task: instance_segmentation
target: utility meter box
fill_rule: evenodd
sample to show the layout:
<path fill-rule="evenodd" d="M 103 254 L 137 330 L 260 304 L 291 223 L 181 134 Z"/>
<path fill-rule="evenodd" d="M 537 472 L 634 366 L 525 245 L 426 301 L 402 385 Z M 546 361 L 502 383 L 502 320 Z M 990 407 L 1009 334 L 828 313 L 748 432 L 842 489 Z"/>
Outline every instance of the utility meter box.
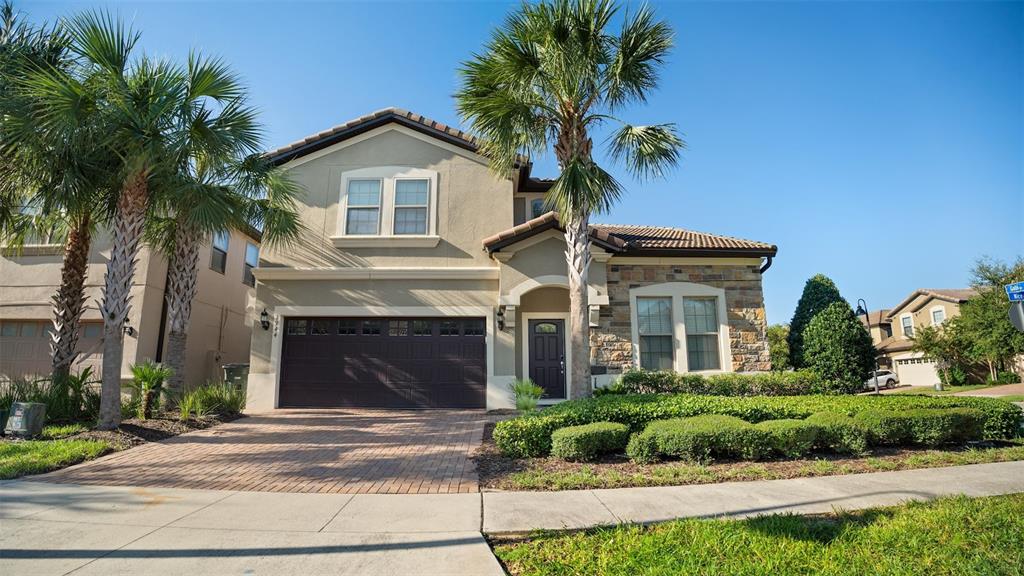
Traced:
<path fill-rule="evenodd" d="M 11 407 L 10 412 L 5 429 L 5 433 L 9 435 L 28 437 L 35 437 L 41 435 L 45 419 L 46 405 L 41 403 L 30 403 L 14 402 Z"/>
<path fill-rule="evenodd" d="M 246 387 L 249 370 L 249 363 L 233 363 L 231 364 L 226 364 L 222 366 L 224 377 L 224 382 L 232 385 L 243 390 Z"/>

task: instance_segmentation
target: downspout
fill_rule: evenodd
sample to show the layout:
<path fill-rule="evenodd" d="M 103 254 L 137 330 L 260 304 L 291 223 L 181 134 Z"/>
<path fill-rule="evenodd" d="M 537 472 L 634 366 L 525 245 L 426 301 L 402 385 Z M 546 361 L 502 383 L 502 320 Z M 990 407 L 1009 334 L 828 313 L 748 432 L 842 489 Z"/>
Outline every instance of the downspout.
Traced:
<path fill-rule="evenodd" d="M 758 271 L 762 274 L 768 270 L 771 266 L 773 261 L 773 256 L 765 256 L 765 262 Z"/>
<path fill-rule="evenodd" d="M 159 327 L 157 346 L 155 354 L 155 362 L 159 364 L 162 360 L 167 320 L 168 313 L 167 294 L 167 287 L 169 283 L 170 267 L 168 266 L 167 274 L 165 277 L 165 284 L 162 293 L 162 304 Z"/>

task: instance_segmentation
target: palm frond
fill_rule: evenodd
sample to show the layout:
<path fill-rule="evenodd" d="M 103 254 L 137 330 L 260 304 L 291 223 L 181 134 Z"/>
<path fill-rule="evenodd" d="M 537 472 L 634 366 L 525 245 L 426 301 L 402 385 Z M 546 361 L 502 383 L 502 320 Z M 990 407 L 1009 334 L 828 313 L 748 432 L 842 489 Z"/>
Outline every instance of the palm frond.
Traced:
<path fill-rule="evenodd" d="M 610 139 L 610 153 L 615 160 L 624 162 L 628 169 L 640 179 L 648 179 L 662 177 L 667 169 L 678 164 L 680 152 L 686 145 L 677 134 L 674 124 L 659 124 L 661 125 L 639 126 L 623 125 Z"/>
<path fill-rule="evenodd" d="M 75 16 L 63 23 L 71 42 L 72 50 L 93 64 L 117 76 L 124 75 L 132 52 L 141 35 L 127 27 L 121 19 L 113 17 L 108 11 L 88 11 Z"/>
<path fill-rule="evenodd" d="M 652 12 L 647 7 L 643 7 L 631 18 L 627 17 L 617 38 L 613 39 L 614 51 L 611 63 L 608 69 L 606 98 L 611 108 L 615 109 L 632 101 L 644 102 L 648 92 L 656 88 L 658 83 L 658 69 L 673 46 L 673 34 L 669 25 L 663 21 L 656 21 Z"/>
<path fill-rule="evenodd" d="M 563 165 L 561 173 L 547 193 L 546 202 L 553 207 L 567 220 L 570 215 L 586 213 L 606 213 L 622 195 L 623 189 L 620 183 L 610 174 L 594 162 L 586 159 L 578 159 Z"/>

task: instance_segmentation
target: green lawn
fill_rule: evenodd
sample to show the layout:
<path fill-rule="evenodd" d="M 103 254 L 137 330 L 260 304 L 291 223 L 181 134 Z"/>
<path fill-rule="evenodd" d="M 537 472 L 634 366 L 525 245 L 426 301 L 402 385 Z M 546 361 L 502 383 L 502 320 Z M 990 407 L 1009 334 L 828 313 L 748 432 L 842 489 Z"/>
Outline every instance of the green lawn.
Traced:
<path fill-rule="evenodd" d="M 100 456 L 111 448 L 107 442 L 92 440 L 35 440 L 20 442 L 0 442 L 0 479 L 7 479 L 50 471 Z"/>
<path fill-rule="evenodd" d="M 629 526 L 573 533 L 543 534 L 521 543 L 496 543 L 495 552 L 513 576 L 570 575 L 633 576 L 746 574 L 750 575 L 871 574 L 908 575 L 1020 575 L 1024 569 L 1024 494 L 974 499 L 963 497 L 837 515 L 810 517 L 775 515 L 743 520 L 681 520 L 651 527 Z"/>
<path fill-rule="evenodd" d="M 935 396 L 948 395 L 963 392 L 993 388 L 993 385 L 985 384 L 978 384 L 974 385 L 970 385 L 947 387 L 942 391 L 938 391 L 931 387 L 912 387 L 906 390 L 894 392 L 894 394 L 913 395 L 922 395 Z"/>

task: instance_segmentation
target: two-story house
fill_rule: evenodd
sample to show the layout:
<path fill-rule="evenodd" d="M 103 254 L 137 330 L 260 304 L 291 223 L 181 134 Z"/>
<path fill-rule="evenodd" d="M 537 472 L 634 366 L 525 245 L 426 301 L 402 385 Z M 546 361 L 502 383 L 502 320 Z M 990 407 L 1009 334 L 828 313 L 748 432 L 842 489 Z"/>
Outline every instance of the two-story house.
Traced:
<path fill-rule="evenodd" d="M 531 378 L 544 388 L 547 403 L 566 398 L 566 368 L 571 362 L 568 340 L 568 286 L 564 238 L 556 215 L 545 211 L 543 197 L 552 182 L 532 177 L 528 162 L 509 175 L 495 175 L 470 135 L 405 110 L 387 108 L 268 153 L 307 191 L 299 206 L 306 231 L 296 244 L 263 250 L 258 269 L 255 314 L 265 319 L 266 329 L 253 329 L 248 404 L 250 411 L 285 407 L 504 408 L 512 406 L 509 384 L 517 378 Z M 674 228 L 594 224 L 591 231 L 593 261 L 589 274 L 590 360 L 597 386 L 606 383 L 628 366 L 696 372 L 769 370 L 762 278 L 777 250 L 770 244 Z"/>
<path fill-rule="evenodd" d="M 927 326 L 936 326 L 959 314 L 961 305 L 977 293 L 971 289 L 917 289 L 888 312 L 885 319 L 889 324 L 890 336 L 876 345 L 879 355 L 879 364 L 890 366 L 897 374 L 902 385 L 917 386 L 931 386 L 940 381 L 934 362 L 919 353 L 912 350 L 915 330 Z"/>
<path fill-rule="evenodd" d="M 251 230 L 218 234 L 201 248 L 196 297 L 193 302 L 186 354 L 186 384 L 192 386 L 222 377 L 221 364 L 248 362 L 252 316 L 246 309 L 253 304 L 255 280 L 251 273 L 258 263 L 261 235 Z M 0 252 L 0 379 L 45 376 L 50 373 L 51 299 L 56 292 L 61 278 L 63 244 L 42 242 Z M 145 246 L 141 249 L 131 289 L 132 301 L 126 328 L 121 375 L 123 379 L 131 379 L 130 366 L 147 360 L 161 361 L 166 347 L 166 308 L 164 296 L 168 261 L 151 247 Z M 102 362 L 102 319 L 98 308 L 111 246 L 109 236 L 100 232 L 94 236 L 85 285 L 85 303 L 77 349 L 79 354 L 72 368 L 73 373 L 92 366 L 94 377 L 100 377 Z"/>
<path fill-rule="evenodd" d="M 865 325 L 872 340 L 873 345 L 878 349 L 885 341 L 892 337 L 892 324 L 888 317 L 890 309 L 882 309 L 869 312 L 866 318 L 858 315 L 858 319 Z M 880 353 L 878 357 L 879 368 L 886 369 L 891 369 L 891 359 Z"/>

